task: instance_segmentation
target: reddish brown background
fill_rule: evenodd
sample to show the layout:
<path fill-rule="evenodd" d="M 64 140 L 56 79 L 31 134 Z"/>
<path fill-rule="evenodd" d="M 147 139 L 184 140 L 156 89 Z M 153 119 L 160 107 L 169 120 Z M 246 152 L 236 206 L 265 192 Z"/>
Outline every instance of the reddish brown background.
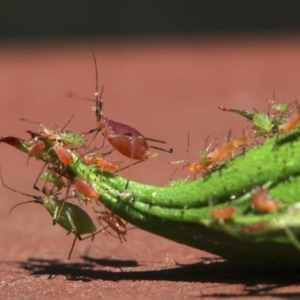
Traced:
<path fill-rule="evenodd" d="M 37 130 L 37 125 L 21 122 L 20 117 L 43 122 L 48 128 L 53 126 L 49 116 L 60 126 L 64 125 L 71 116 L 76 115 L 67 129 L 77 132 L 82 132 L 94 127 L 95 119 L 89 102 L 64 98 L 65 92 L 70 91 L 92 98 L 95 91 L 95 80 L 94 67 L 89 47 L 93 47 L 98 60 L 100 84 L 105 84 L 104 101 L 104 113 L 111 119 L 131 125 L 150 137 L 166 140 L 175 150 L 173 155 L 162 153 L 158 157 L 133 168 L 132 180 L 159 185 L 167 184 L 175 168 L 167 162 L 186 158 L 187 132 L 191 137 L 189 160 L 195 160 L 208 135 L 214 138 L 232 129 L 235 135 L 241 134 L 241 130 L 249 125 L 240 117 L 218 111 L 218 105 L 251 109 L 267 109 L 266 98 L 272 98 L 275 89 L 277 101 L 293 102 L 300 96 L 300 40 L 298 36 L 224 37 L 211 39 L 198 38 L 131 40 L 114 40 L 50 41 L 33 44 L 12 43 L 0 45 L 0 135 L 13 135 L 27 139 L 26 129 Z M 297 298 L 300 294 L 298 279 L 294 274 L 249 268 L 220 260 L 211 255 L 161 238 L 137 229 L 129 231 L 127 242 L 120 244 L 118 240 L 99 235 L 94 242 L 84 241 L 76 245 L 71 261 L 66 260 L 72 240 L 60 227 L 51 225 L 51 218 L 41 205 L 30 204 L 21 206 L 8 216 L 11 206 L 28 199 L 1 187 L 0 233 L 1 287 L 7 285 L 0 295 L 4 299 L 73 299 L 93 299 L 101 297 L 128 299 L 164 299 L 204 297 L 210 298 L 229 297 L 263 297 L 267 299 L 273 296 Z M 31 159 L 26 167 L 27 156 L 4 144 L 0 148 L 3 177 L 7 184 L 21 191 L 35 194 L 32 185 L 42 164 Z M 189 174 L 180 168 L 172 178 L 180 178 Z M 112 158 L 126 162 L 120 155 L 116 154 Z"/>

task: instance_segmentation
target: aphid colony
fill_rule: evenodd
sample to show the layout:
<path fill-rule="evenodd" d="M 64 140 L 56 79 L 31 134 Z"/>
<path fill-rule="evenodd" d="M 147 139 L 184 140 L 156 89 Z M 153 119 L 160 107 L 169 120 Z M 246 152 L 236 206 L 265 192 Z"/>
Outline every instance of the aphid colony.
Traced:
<path fill-rule="evenodd" d="M 292 113 L 292 105 L 287 103 L 278 103 L 273 100 L 266 99 L 269 103 L 268 112 L 259 112 L 257 111 L 251 112 L 244 110 L 219 106 L 222 111 L 231 112 L 242 116 L 253 123 L 253 135 L 249 130 L 243 131 L 242 135 L 238 137 L 233 137 L 231 130 L 228 134 L 222 141 L 208 143 L 204 150 L 199 151 L 200 160 L 193 162 L 188 162 L 188 159 L 171 162 L 170 164 L 185 163 L 185 165 L 193 174 L 200 173 L 206 175 L 222 166 L 226 160 L 233 157 L 236 151 L 240 149 L 245 150 L 245 148 L 257 142 L 254 138 L 261 137 L 267 138 L 275 135 L 279 138 L 300 126 L 300 108 L 297 103 L 295 103 L 296 111 Z M 189 135 L 187 152 L 188 154 L 189 142 Z"/>
<path fill-rule="evenodd" d="M 18 204 L 18 205 L 31 202 L 42 204 L 53 218 L 53 224 L 57 223 L 69 232 L 74 233 L 74 240 L 68 258 L 70 259 L 75 243 L 77 239 L 82 240 L 91 237 L 93 239 L 96 234 L 104 231 L 118 238 L 121 242 L 126 240 L 125 236 L 127 233 L 126 223 L 112 212 L 104 208 L 97 210 L 94 204 L 100 205 L 100 196 L 95 186 L 85 179 L 78 177 L 73 178 L 68 175 L 68 166 L 75 163 L 78 158 L 86 164 L 91 165 L 103 171 L 115 172 L 119 170 L 119 164 L 106 159 L 99 153 L 92 149 L 92 151 L 86 148 L 83 137 L 69 132 L 58 130 L 50 130 L 41 124 L 42 129 L 38 132 L 27 131 L 31 137 L 31 144 L 27 150 L 29 157 L 33 156 L 46 162 L 32 187 L 43 194 L 41 196 L 31 195 L 19 192 L 11 188 L 5 184 L 1 173 L 0 175 L 3 186 L 11 190 L 32 198 L 33 200 Z M 80 203 L 90 203 L 96 214 L 95 218 L 101 227 L 98 231 L 91 217 L 80 207 L 68 201 L 75 197 L 79 199 Z M 10 144 L 21 144 L 25 142 L 20 139 L 12 137 L 2 137 L 1 141 Z M 44 184 L 42 188 L 38 188 L 38 180 L 43 180 Z M 62 197 L 58 197 L 64 187 L 67 193 Z M 71 150 L 79 156 L 75 161 Z M 89 236 L 83 238 L 86 233 Z"/>
<path fill-rule="evenodd" d="M 0 141 L 27 150 L 28 158 L 35 157 L 46 162 L 44 166 L 33 185 L 36 190 L 42 193 L 42 196 L 31 195 L 19 192 L 11 188 L 4 183 L 2 174 L 0 174 L 3 186 L 11 190 L 32 198 L 33 200 L 21 203 L 13 207 L 30 202 L 41 204 L 50 214 L 53 219 L 53 224 L 57 223 L 69 232 L 74 234 L 74 240 L 68 258 L 70 258 L 76 241 L 86 239 L 104 231 L 122 240 L 126 241 L 127 228 L 126 223 L 112 211 L 105 208 L 98 210 L 95 205 L 100 205 L 100 194 L 96 187 L 88 179 L 70 176 L 69 169 L 72 164 L 76 164 L 78 160 L 87 165 L 100 169 L 103 172 L 116 173 L 128 167 L 121 168 L 120 163 L 106 158 L 104 154 L 99 151 L 103 146 L 105 139 L 109 142 L 113 149 L 131 160 L 130 167 L 137 163 L 145 161 L 158 155 L 155 153 L 150 153 L 150 148 L 170 153 L 174 152 L 172 148 L 166 149 L 147 144 L 149 142 L 165 143 L 164 141 L 148 138 L 131 126 L 114 121 L 104 116 L 102 95 L 103 89 L 99 95 L 98 88 L 98 73 L 95 55 L 93 53 L 96 73 L 96 87 L 94 112 L 96 116 L 96 128 L 91 130 L 87 133 L 97 132 L 90 142 L 85 142 L 85 134 L 79 135 L 66 131 L 65 128 L 71 120 L 61 129 L 56 125 L 54 129 L 49 129 L 41 123 L 39 132 L 27 131 L 31 137 L 30 145 L 26 148 L 24 140 L 9 136 L 0 137 Z M 277 134 L 278 136 L 286 134 L 300 125 L 300 111 L 298 104 L 296 113 L 291 114 L 291 104 L 278 103 L 269 100 L 270 106 L 267 113 L 251 112 L 244 110 L 220 107 L 221 110 L 238 114 L 253 122 L 254 137 L 260 136 L 269 137 Z M 226 160 L 230 159 L 238 149 L 243 149 L 251 144 L 255 140 L 251 133 L 247 130 L 237 137 L 233 137 L 231 130 L 223 140 L 209 144 L 205 149 L 199 152 L 200 156 L 199 161 L 188 163 L 187 159 L 170 163 L 184 163 L 192 173 L 205 175 L 220 168 Z M 270 197 L 266 188 L 256 187 L 251 193 L 251 207 L 259 213 L 269 213 L 276 212 L 280 207 L 280 203 Z M 221 207 L 212 207 L 210 211 L 210 217 L 221 224 L 229 222 L 237 212 L 237 208 L 233 204 Z M 98 230 L 92 219 L 82 208 L 67 201 L 74 197 L 78 198 L 80 203 L 89 203 L 96 214 L 95 218 L 100 226 Z M 100 149 L 90 147 L 98 132 L 102 132 L 104 139 L 103 143 Z M 249 225 L 245 225 L 240 232 L 255 230 Z M 43 188 L 39 188 L 37 184 L 39 180 L 44 180 Z M 68 92 L 67 97 L 82 98 L 74 94 Z M 65 196 L 59 198 L 63 188 L 67 190 Z M 124 187 L 124 192 L 129 187 L 130 173 L 127 183 Z M 83 238 L 85 234 L 89 235 Z"/>
<path fill-rule="evenodd" d="M 35 157 L 46 162 L 34 184 L 34 188 L 43 194 L 42 196 L 28 195 L 11 188 L 5 184 L 1 173 L 2 185 L 9 189 L 34 199 L 28 202 L 41 203 L 53 218 L 53 224 L 57 223 L 69 232 L 73 233 L 75 237 L 69 254 L 70 258 L 77 239 L 82 240 L 104 231 L 122 240 L 126 241 L 125 237 L 127 233 L 126 222 L 106 208 L 97 211 L 95 204 L 100 206 L 100 195 L 95 186 L 85 178 L 69 176 L 68 167 L 80 160 L 85 164 L 99 169 L 103 172 L 109 172 L 113 173 L 121 171 L 120 163 L 108 159 L 95 148 L 91 148 L 92 141 L 86 142 L 84 138 L 85 134 L 78 135 L 64 130 L 73 117 L 61 130 L 56 124 L 54 129 L 49 129 L 41 123 L 39 132 L 27 131 L 31 137 L 30 145 L 26 148 L 26 141 L 10 136 L 4 136 L 0 138 L 0 142 L 4 142 L 14 146 L 17 145 L 28 153 L 27 165 L 30 157 Z M 114 149 L 131 160 L 129 167 L 133 166 L 132 159 L 141 162 L 157 156 L 157 153 L 150 153 L 150 148 L 172 153 L 172 149 L 163 149 L 152 145 L 148 145 L 148 141 L 166 143 L 159 140 L 147 138 L 134 128 L 128 125 L 113 121 L 103 115 L 103 103 L 101 99 L 103 88 L 100 97 L 98 91 L 98 76 L 96 59 L 93 53 L 96 73 L 96 105 L 94 109 L 96 116 L 96 122 L 97 128 L 88 132 L 101 132 L 104 139 L 101 149 L 106 139 Z M 96 219 L 101 227 L 98 231 L 96 226 L 90 216 L 80 207 L 67 201 L 76 196 L 80 202 L 90 203 L 96 215 Z M 38 180 L 44 180 L 45 184 L 41 189 L 37 185 Z M 67 194 L 62 198 L 58 197 L 64 187 Z M 126 190 L 130 181 L 130 174 L 124 189 Z M 83 234 L 89 234 L 89 237 L 82 238 Z M 68 97 L 73 96 L 69 92 Z"/>

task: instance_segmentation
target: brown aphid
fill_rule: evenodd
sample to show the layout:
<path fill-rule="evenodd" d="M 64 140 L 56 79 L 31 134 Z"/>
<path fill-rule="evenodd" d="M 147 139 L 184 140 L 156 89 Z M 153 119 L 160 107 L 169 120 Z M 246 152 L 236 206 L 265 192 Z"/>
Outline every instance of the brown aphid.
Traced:
<path fill-rule="evenodd" d="M 30 155 L 39 154 L 43 152 L 45 148 L 45 143 L 42 141 L 38 139 L 35 139 L 32 144 L 28 149 L 28 154 Z"/>
<path fill-rule="evenodd" d="M 122 242 L 122 237 L 125 242 L 126 240 L 125 235 L 127 234 L 127 230 L 126 225 L 121 219 L 121 218 L 109 211 L 104 211 L 99 213 L 98 212 L 97 219 L 98 221 L 101 226 L 103 227 L 102 221 L 106 222 L 110 228 L 116 232 L 121 242 Z"/>
<path fill-rule="evenodd" d="M 86 180 L 82 178 L 78 177 L 75 177 L 73 182 L 76 190 L 77 191 L 84 196 L 89 199 L 91 199 L 97 201 L 99 200 L 99 194 L 92 184 Z"/>
<path fill-rule="evenodd" d="M 251 198 L 251 202 L 254 207 L 261 212 L 274 212 L 278 210 L 280 206 L 280 203 L 277 201 L 271 199 L 268 194 L 268 189 L 260 187 L 256 187 L 258 188 L 255 188 L 254 193 Z"/>
<path fill-rule="evenodd" d="M 97 63 L 95 55 L 92 51 L 95 66 L 96 80 L 96 91 L 95 95 L 96 105 L 93 109 L 95 111 L 97 128 L 90 131 L 91 132 L 97 131 L 101 131 L 102 134 L 116 150 L 125 156 L 132 159 L 142 161 L 149 159 L 156 156 L 158 154 L 151 154 L 148 148 L 152 148 L 166 152 L 170 153 L 174 152 L 172 148 L 168 149 L 164 149 L 159 147 L 153 146 L 148 144 L 148 141 L 151 141 L 164 144 L 167 142 L 145 137 L 144 135 L 134 128 L 128 125 L 108 119 L 103 114 L 103 102 L 101 98 L 103 91 L 103 87 L 100 95 L 98 89 L 98 76 Z M 67 97 L 74 97 L 74 94 L 68 92 Z"/>
<path fill-rule="evenodd" d="M 87 164 L 90 165 L 98 167 L 103 170 L 106 171 L 114 172 L 118 170 L 119 170 L 120 166 L 118 162 L 113 162 L 115 161 L 105 159 L 103 156 L 95 153 L 89 153 L 91 154 L 87 154 L 82 157 L 82 161 Z"/>
<path fill-rule="evenodd" d="M 216 208 L 212 209 L 210 213 L 211 213 L 211 216 L 216 219 L 229 219 L 233 216 L 236 211 L 236 208 L 233 206 L 225 206 L 227 207 Z"/>

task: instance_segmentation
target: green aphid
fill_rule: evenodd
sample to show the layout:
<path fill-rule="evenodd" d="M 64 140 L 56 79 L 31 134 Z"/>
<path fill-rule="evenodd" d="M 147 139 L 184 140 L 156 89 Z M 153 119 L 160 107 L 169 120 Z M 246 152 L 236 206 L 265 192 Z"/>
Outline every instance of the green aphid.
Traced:
<path fill-rule="evenodd" d="M 4 183 L 1 173 L 0 175 L 3 186 L 13 191 L 26 196 L 33 198 L 34 200 L 29 201 L 20 203 L 16 205 L 11 209 L 9 213 L 16 207 L 20 205 L 32 202 L 40 204 L 45 208 L 61 227 L 74 234 L 75 235 L 73 243 L 69 254 L 68 259 L 70 259 L 75 243 L 77 239 L 81 240 L 86 239 L 81 237 L 81 235 L 86 234 L 92 234 L 86 238 L 92 237 L 96 234 L 100 232 L 105 229 L 101 229 L 100 231 L 96 232 L 97 229 L 94 223 L 88 214 L 82 209 L 76 205 L 59 199 L 56 195 L 52 194 L 47 195 L 43 196 L 30 195 L 16 190 L 9 187 Z"/>
<path fill-rule="evenodd" d="M 253 121 L 254 125 L 262 129 L 268 133 L 269 132 L 271 132 L 273 128 L 272 119 L 271 117 L 264 113 L 255 113 L 253 117 Z"/>
<path fill-rule="evenodd" d="M 277 132 L 278 130 L 278 125 L 284 123 L 286 119 L 281 117 L 277 118 L 268 114 L 264 113 L 256 112 L 253 113 L 246 110 L 245 110 L 226 108 L 222 106 L 219 106 L 219 110 L 220 109 L 224 111 L 231 112 L 240 115 L 253 122 L 254 126 L 254 131 L 256 136 L 269 136 Z"/>
<path fill-rule="evenodd" d="M 272 103 L 272 108 L 279 112 L 287 112 L 291 111 L 291 104 L 285 103 Z"/>
<path fill-rule="evenodd" d="M 77 134 L 72 133 L 67 131 L 62 131 L 64 132 L 59 133 L 61 140 L 68 144 L 77 145 L 84 143 L 84 140 L 82 136 Z"/>
<path fill-rule="evenodd" d="M 51 171 L 46 171 L 42 173 L 39 178 L 44 180 L 48 183 L 50 183 L 56 186 L 58 191 L 65 187 L 65 183 L 61 177 L 62 176 L 57 175 L 55 172 Z"/>
<path fill-rule="evenodd" d="M 258 136 L 268 135 L 272 133 L 275 128 L 277 128 L 276 123 L 274 123 L 274 121 L 275 119 L 271 117 L 264 113 L 255 113 L 253 117 L 253 122 L 255 126 L 254 129 L 255 135 Z"/>
<path fill-rule="evenodd" d="M 72 233 L 75 235 L 71 249 L 67 258 L 70 259 L 75 243 L 77 239 L 82 240 L 90 237 L 94 238 L 94 235 L 102 231 L 102 229 L 98 232 L 96 232 L 97 229 L 94 223 L 88 214 L 82 209 L 76 205 L 71 203 L 60 200 L 55 195 L 41 196 L 29 195 L 24 193 L 20 193 L 33 198 L 34 200 L 29 201 L 20 203 L 14 206 L 10 211 L 10 212 L 17 206 L 28 203 L 32 202 L 42 204 L 59 225 L 68 231 L 68 233 Z M 85 238 L 80 237 L 84 234 L 92 234 Z M 14 191 L 14 190 L 4 185 L 6 187 Z"/>

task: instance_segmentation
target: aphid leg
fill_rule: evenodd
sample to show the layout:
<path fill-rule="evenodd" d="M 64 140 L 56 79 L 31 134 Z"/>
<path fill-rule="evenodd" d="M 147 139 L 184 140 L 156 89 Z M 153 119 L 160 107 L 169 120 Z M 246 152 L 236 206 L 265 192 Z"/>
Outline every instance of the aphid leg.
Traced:
<path fill-rule="evenodd" d="M 286 227 L 285 226 L 284 230 L 286 233 L 288 237 L 294 246 L 300 251 L 300 243 L 296 236 L 290 228 Z"/>
<path fill-rule="evenodd" d="M 77 240 L 77 239 L 82 240 L 81 236 L 77 234 L 76 235 L 75 233 L 74 238 L 70 251 L 69 250 L 68 260 L 70 260 L 74 247 Z"/>

